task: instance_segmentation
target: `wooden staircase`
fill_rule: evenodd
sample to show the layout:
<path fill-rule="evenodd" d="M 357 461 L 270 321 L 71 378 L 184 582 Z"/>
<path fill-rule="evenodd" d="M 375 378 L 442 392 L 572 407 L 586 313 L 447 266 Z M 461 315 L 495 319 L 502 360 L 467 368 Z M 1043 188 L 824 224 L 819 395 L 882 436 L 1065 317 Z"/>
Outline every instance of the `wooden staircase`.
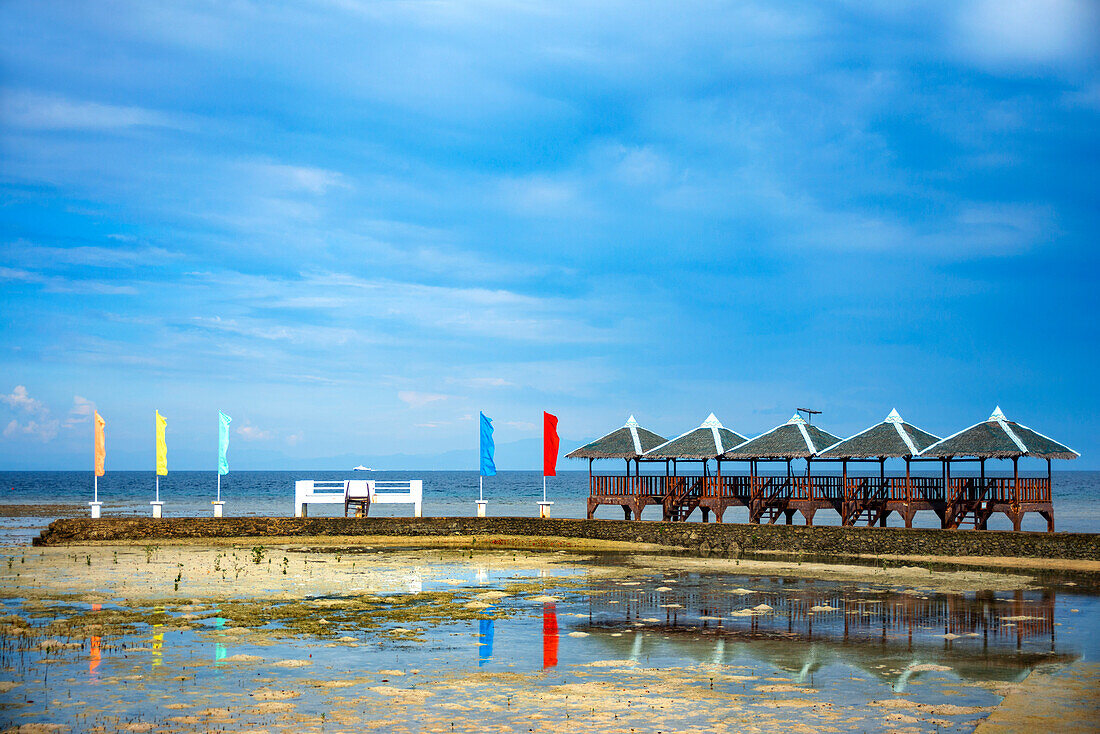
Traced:
<path fill-rule="evenodd" d="M 675 484 L 663 500 L 664 519 L 675 522 L 681 522 L 686 521 L 693 511 L 699 506 L 701 499 L 701 490 L 702 482 L 694 478 L 685 478 L 682 483 Z"/>
<path fill-rule="evenodd" d="M 884 509 L 876 507 L 871 507 L 863 506 L 854 513 L 849 520 L 852 526 L 861 524 L 865 519 L 868 527 L 874 527 L 880 523 L 885 513 Z"/>
<path fill-rule="evenodd" d="M 760 522 L 770 524 L 776 524 L 780 518 L 785 516 L 783 507 L 775 506 L 765 507 L 760 516 Z"/>

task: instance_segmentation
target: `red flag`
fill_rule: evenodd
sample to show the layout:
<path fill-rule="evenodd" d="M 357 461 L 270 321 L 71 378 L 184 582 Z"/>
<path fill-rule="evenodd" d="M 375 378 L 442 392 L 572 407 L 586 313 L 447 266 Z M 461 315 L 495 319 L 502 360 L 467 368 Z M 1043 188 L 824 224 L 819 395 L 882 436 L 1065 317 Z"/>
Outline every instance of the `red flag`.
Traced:
<path fill-rule="evenodd" d="M 557 425 L 558 421 L 557 417 L 544 411 L 544 477 L 556 476 L 556 465 L 559 448 L 559 438 L 557 432 Z"/>
<path fill-rule="evenodd" d="M 543 604 L 543 642 L 544 668 L 558 666 L 558 653 L 559 641 L 558 626 L 556 616 L 556 604 L 551 602 Z"/>

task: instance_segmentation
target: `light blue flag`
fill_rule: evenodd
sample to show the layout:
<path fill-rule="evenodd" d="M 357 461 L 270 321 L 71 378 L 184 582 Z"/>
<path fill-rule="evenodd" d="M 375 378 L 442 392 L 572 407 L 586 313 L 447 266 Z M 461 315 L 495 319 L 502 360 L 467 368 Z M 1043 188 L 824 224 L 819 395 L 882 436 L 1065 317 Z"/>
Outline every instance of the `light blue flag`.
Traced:
<path fill-rule="evenodd" d="M 229 445 L 229 425 L 232 419 L 219 410 L 219 430 L 218 453 L 218 471 L 219 475 L 225 475 L 229 473 L 229 467 L 227 457 L 227 453 Z"/>
<path fill-rule="evenodd" d="M 496 472 L 494 460 L 494 454 L 495 446 L 493 438 L 493 432 L 492 421 L 484 413 L 480 413 L 480 476 L 495 476 Z"/>

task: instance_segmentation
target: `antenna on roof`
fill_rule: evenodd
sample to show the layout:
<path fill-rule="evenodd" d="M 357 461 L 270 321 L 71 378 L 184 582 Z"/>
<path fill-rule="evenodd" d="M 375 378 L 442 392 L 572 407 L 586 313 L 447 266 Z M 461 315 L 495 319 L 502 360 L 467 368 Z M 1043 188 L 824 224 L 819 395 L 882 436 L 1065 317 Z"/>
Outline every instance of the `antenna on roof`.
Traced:
<path fill-rule="evenodd" d="M 805 408 L 795 408 L 800 413 L 805 413 L 807 422 L 808 423 L 812 424 L 812 415 L 820 415 L 822 411 Z"/>

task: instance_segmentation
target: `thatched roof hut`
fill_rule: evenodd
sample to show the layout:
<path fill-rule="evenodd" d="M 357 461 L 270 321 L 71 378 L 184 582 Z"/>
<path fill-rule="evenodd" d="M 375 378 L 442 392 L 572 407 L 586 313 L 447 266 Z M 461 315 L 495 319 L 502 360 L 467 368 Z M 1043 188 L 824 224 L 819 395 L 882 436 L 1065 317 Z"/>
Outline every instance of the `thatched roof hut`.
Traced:
<path fill-rule="evenodd" d="M 896 410 L 892 410 L 884 421 L 827 448 L 817 456 L 821 459 L 866 459 L 911 458 L 938 441 L 939 438 L 905 422 Z"/>
<path fill-rule="evenodd" d="M 664 443 L 666 439 L 659 435 L 641 427 L 631 414 L 624 426 L 567 454 L 566 458 L 585 459 L 610 459 L 614 458 L 632 460 L 638 459 L 647 451 Z"/>
<path fill-rule="evenodd" d="M 698 460 L 705 461 L 719 458 L 727 449 L 746 441 L 743 436 L 723 426 L 712 412 L 699 427 L 666 442 L 646 452 L 644 459 L 663 460 Z"/>
<path fill-rule="evenodd" d="M 970 427 L 937 442 L 923 451 L 921 457 L 952 459 L 956 457 L 972 457 L 980 459 L 1015 459 L 1026 456 L 1044 459 L 1075 459 L 1080 455 L 1071 449 L 1031 429 L 1007 419 L 998 406 L 988 420 Z"/>
<path fill-rule="evenodd" d="M 788 422 L 726 451 L 721 457 L 724 460 L 779 459 L 787 460 L 801 458 L 806 459 L 813 458 L 826 448 L 840 441 L 838 437 L 807 423 L 797 412 Z"/>

